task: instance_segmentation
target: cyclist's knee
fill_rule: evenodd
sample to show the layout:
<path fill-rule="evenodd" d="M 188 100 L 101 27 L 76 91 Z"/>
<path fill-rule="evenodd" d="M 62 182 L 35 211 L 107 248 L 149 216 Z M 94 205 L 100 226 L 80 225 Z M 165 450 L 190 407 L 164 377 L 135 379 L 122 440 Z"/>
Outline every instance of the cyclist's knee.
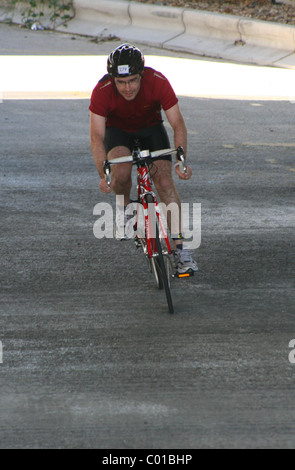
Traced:
<path fill-rule="evenodd" d="M 114 171 L 113 178 L 113 183 L 115 190 L 117 190 L 121 191 L 121 193 L 126 190 L 130 190 L 132 184 L 131 169 L 127 168 L 121 168 L 125 166 L 125 165 L 121 164 L 123 165 L 118 165 L 118 167 L 113 169 L 118 171 Z"/>
<path fill-rule="evenodd" d="M 169 192 L 174 189 L 174 183 L 173 178 L 169 175 L 161 174 L 157 179 L 157 181 L 155 181 L 155 185 L 156 185 L 158 191 L 162 193 L 166 193 Z"/>
<path fill-rule="evenodd" d="M 132 180 L 131 176 L 132 168 L 132 163 L 124 163 L 126 164 L 114 165 L 112 169 L 113 182 L 114 186 L 129 186 Z M 108 159 L 115 159 L 121 157 L 130 155 L 130 151 L 127 147 L 119 146 L 112 149 L 108 154 Z"/>
<path fill-rule="evenodd" d="M 131 153 L 129 148 L 124 146 L 117 146 L 113 148 L 108 152 L 108 158 L 109 160 L 114 159 L 120 157 L 127 156 Z"/>

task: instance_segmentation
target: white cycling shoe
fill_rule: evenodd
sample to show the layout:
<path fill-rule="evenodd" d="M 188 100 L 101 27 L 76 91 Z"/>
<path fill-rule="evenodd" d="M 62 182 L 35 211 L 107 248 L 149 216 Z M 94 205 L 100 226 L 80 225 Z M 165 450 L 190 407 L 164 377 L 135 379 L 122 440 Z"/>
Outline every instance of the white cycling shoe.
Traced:
<path fill-rule="evenodd" d="M 185 274 L 191 271 L 193 272 L 197 272 L 198 271 L 198 267 L 194 259 L 193 258 L 193 251 L 188 249 L 178 249 L 175 251 L 175 255 L 176 269 L 178 274 Z"/>

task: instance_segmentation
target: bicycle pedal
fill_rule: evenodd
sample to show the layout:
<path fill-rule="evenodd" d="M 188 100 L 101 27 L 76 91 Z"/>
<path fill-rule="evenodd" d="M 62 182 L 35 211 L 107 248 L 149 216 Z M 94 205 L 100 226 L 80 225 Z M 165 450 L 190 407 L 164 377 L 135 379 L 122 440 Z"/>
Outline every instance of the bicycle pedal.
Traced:
<path fill-rule="evenodd" d="M 186 278 L 194 276 L 194 271 L 192 270 L 190 270 L 185 273 L 180 273 L 176 272 L 175 275 L 175 277 L 180 278 Z"/>

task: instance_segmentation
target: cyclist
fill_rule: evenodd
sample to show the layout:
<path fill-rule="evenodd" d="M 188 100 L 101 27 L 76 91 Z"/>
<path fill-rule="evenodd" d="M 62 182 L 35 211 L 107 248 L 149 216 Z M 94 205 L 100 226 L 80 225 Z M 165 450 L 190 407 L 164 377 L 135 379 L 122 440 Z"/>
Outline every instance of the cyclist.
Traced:
<path fill-rule="evenodd" d="M 154 151 L 170 147 L 169 138 L 162 121 L 161 108 L 165 111 L 166 116 L 173 130 L 175 147 L 182 146 L 186 154 L 187 146 L 187 129 L 174 90 L 165 76 L 161 73 L 151 68 L 145 66 L 145 60 L 141 51 L 136 47 L 130 44 L 122 44 L 109 54 L 107 62 L 107 74 L 102 77 L 92 92 L 90 107 L 90 129 L 91 147 L 95 163 L 101 179 L 100 184 L 100 190 L 105 193 L 114 191 L 116 195 L 123 195 L 125 208 L 130 202 L 130 196 L 132 181 L 131 171 L 133 165 L 128 163 L 113 166 L 111 189 L 107 185 L 104 177 L 103 164 L 106 158 L 112 159 L 129 155 L 133 149 L 135 139 L 139 139 L 142 148 Z M 164 156 L 154 160 L 153 180 L 160 199 L 167 206 L 171 203 L 177 203 L 180 214 L 181 201 L 173 180 L 171 156 Z M 197 271 L 198 269 L 191 250 L 183 249 L 183 237 L 179 226 L 171 229 L 169 217 L 168 222 L 174 243 L 178 272 L 182 274 L 190 270 Z M 185 180 L 191 178 L 192 170 L 188 165 L 186 174 L 181 172 L 176 162 L 175 170 L 179 178 Z"/>

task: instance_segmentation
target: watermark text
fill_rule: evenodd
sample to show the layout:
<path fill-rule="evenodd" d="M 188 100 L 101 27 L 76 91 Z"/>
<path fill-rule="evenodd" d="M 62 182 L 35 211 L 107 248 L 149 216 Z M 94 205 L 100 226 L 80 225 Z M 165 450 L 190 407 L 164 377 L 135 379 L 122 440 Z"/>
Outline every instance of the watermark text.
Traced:
<path fill-rule="evenodd" d="M 135 203 L 131 203 L 125 208 L 123 196 L 116 196 L 116 204 L 115 211 L 109 203 L 103 202 L 96 204 L 92 213 L 99 218 L 94 222 L 93 231 L 94 235 L 97 239 L 110 238 L 127 238 L 131 239 L 136 237 L 144 238 L 147 231 L 151 239 L 156 232 L 155 228 L 157 217 L 150 217 L 148 227 L 146 224 L 146 217 L 148 212 L 153 208 L 154 204 L 149 204 L 149 209 L 145 212 L 142 204 Z M 172 234 L 176 234 L 183 233 L 184 237 L 184 248 L 193 249 L 199 248 L 201 241 L 201 203 L 182 203 L 180 208 L 175 202 L 168 205 L 161 203 L 154 208 L 159 215 L 161 222 L 159 225 L 160 229 L 160 236 L 163 237 L 168 231 Z M 167 219 L 169 222 L 169 230 L 168 227 Z"/>

